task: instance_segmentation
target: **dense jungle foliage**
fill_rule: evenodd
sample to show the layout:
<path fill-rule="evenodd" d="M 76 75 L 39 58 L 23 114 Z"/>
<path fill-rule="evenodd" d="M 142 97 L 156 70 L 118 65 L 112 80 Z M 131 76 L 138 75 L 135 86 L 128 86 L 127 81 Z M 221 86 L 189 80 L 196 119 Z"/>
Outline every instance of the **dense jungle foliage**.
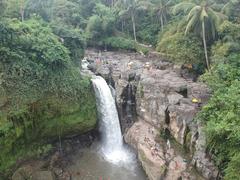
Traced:
<path fill-rule="evenodd" d="M 39 150 L 39 144 L 46 143 L 42 141 L 68 134 L 70 130 L 83 132 L 94 127 L 96 118 L 94 96 L 90 88 L 90 81 L 79 73 L 80 60 L 84 54 L 84 49 L 89 46 L 105 49 L 137 51 L 146 54 L 155 48 L 164 57 L 177 64 L 192 64 L 196 73 L 205 72 L 200 79 L 208 84 L 213 89 L 213 95 L 211 99 L 198 116 L 198 120 L 205 123 L 209 150 L 213 156 L 216 165 L 220 168 L 225 179 L 239 179 L 240 175 L 240 143 L 240 52 L 240 0 L 234 0 L 40 0 L 0 0 L 0 145 L 5 148 L 0 150 L 0 172 L 4 172 L 20 158 L 33 155 L 39 152 L 43 153 L 48 147 Z M 141 44 L 150 45 L 148 47 Z"/>

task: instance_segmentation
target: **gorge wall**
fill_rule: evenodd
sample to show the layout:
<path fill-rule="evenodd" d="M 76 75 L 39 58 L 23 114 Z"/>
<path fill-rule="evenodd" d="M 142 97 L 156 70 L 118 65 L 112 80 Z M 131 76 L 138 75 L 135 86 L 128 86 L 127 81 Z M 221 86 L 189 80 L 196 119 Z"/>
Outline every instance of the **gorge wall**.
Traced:
<path fill-rule="evenodd" d="M 151 54 L 147 57 L 134 53 L 119 53 L 109 52 L 99 53 L 89 49 L 86 53 L 88 61 L 92 63 L 88 67 L 97 74 L 103 76 L 116 90 L 116 99 L 121 121 L 122 129 L 125 133 L 124 137 L 126 142 L 136 149 L 138 154 L 138 158 L 150 180 L 167 179 L 171 180 L 186 179 L 217 179 L 218 171 L 211 160 L 211 156 L 207 153 L 205 136 L 201 124 L 194 119 L 197 113 L 208 99 L 211 92 L 204 84 L 194 82 L 190 79 L 184 77 L 181 72 L 180 68 L 165 61 L 161 61 L 157 55 Z M 96 59 L 101 59 L 101 63 L 95 63 Z M 197 103 L 192 102 L 193 98 L 199 101 Z"/>

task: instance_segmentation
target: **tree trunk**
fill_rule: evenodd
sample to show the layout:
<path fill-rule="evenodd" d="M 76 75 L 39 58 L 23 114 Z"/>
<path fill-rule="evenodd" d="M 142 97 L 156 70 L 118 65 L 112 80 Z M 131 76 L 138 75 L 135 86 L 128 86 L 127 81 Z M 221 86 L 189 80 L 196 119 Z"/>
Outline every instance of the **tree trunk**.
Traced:
<path fill-rule="evenodd" d="M 124 32 L 124 20 L 122 20 L 121 23 L 121 31 Z"/>
<path fill-rule="evenodd" d="M 205 23 L 203 20 L 202 25 L 202 34 L 203 40 L 204 50 L 206 63 L 208 71 L 210 71 L 210 66 L 208 57 L 207 46 L 206 42 L 205 27 Z"/>
<path fill-rule="evenodd" d="M 137 42 L 136 34 L 136 30 L 135 19 L 134 12 L 131 12 L 131 16 L 133 28 L 134 38 L 135 42 Z"/>
<path fill-rule="evenodd" d="M 21 0 L 20 9 L 21 20 L 23 23 L 24 19 L 24 2 L 23 1 L 25 0 Z"/>
<path fill-rule="evenodd" d="M 62 156 L 62 151 L 63 153 L 62 148 L 62 147 L 61 134 L 60 136 L 61 133 L 59 131 L 59 138 L 58 136 L 59 140 L 59 151 Z"/>
<path fill-rule="evenodd" d="M 164 27 L 163 17 L 164 16 L 160 15 L 161 28 L 162 33 L 163 31 L 163 25 Z"/>

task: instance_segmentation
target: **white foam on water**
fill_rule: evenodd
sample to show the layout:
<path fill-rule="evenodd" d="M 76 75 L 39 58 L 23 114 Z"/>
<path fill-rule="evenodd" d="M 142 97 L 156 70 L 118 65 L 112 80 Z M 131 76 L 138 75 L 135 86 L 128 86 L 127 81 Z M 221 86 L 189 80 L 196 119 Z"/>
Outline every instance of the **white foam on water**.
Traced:
<path fill-rule="evenodd" d="M 135 159 L 135 155 L 129 149 L 125 147 L 123 141 L 118 114 L 114 98 L 109 87 L 106 82 L 102 77 L 98 76 L 96 76 L 96 77 L 92 79 L 97 101 L 97 107 L 100 121 L 100 125 L 101 139 L 102 139 L 101 143 L 100 152 L 106 160 L 114 164 L 121 165 L 132 163 Z"/>

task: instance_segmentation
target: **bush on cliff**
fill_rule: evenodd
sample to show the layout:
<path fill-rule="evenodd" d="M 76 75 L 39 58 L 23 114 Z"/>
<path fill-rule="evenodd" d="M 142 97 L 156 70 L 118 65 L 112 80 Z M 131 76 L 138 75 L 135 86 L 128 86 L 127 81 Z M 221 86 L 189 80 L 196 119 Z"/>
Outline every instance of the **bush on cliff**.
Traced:
<path fill-rule="evenodd" d="M 217 165 L 224 174 L 224 179 L 228 180 L 239 179 L 240 174 L 239 169 L 240 162 L 239 153 L 240 143 L 239 145 L 240 133 L 239 129 L 240 119 L 240 57 L 238 44 L 240 44 L 240 25 L 235 25 L 229 22 L 224 22 L 220 28 L 219 35 L 221 38 L 212 49 L 212 58 L 213 65 L 211 73 L 206 73 L 202 78 L 212 89 L 214 93 L 208 104 L 203 109 L 199 115 L 199 119 L 203 120 L 206 124 L 206 130 L 208 143 L 208 147 Z"/>
<path fill-rule="evenodd" d="M 101 46 L 111 50 L 125 50 L 138 52 L 142 52 L 144 54 L 148 54 L 149 51 L 148 48 L 142 46 L 134 41 L 135 40 L 128 39 L 124 37 L 119 36 L 115 37 L 111 36 L 111 37 L 106 38 L 102 41 L 99 42 L 99 46 Z"/>
<path fill-rule="evenodd" d="M 95 100 L 89 79 L 80 76 L 80 72 L 78 68 L 74 66 L 69 55 L 71 53 L 63 45 L 57 36 L 52 33 L 50 28 L 44 23 L 39 20 L 33 19 L 22 22 L 14 19 L 10 20 L 3 20 L 0 24 L 0 95 L 0 172 L 4 172 L 17 161 L 36 154 L 41 145 L 56 139 L 60 136 L 65 136 L 83 133 L 95 127 L 96 121 L 96 113 Z"/>
<path fill-rule="evenodd" d="M 175 63 L 180 64 L 202 64 L 204 55 L 202 48 L 201 42 L 195 37 L 190 35 L 186 36 L 182 33 L 176 32 L 172 33 L 171 30 L 164 33 L 164 34 L 160 36 L 160 40 L 157 46 L 157 51 L 158 51 L 164 56 Z"/>

